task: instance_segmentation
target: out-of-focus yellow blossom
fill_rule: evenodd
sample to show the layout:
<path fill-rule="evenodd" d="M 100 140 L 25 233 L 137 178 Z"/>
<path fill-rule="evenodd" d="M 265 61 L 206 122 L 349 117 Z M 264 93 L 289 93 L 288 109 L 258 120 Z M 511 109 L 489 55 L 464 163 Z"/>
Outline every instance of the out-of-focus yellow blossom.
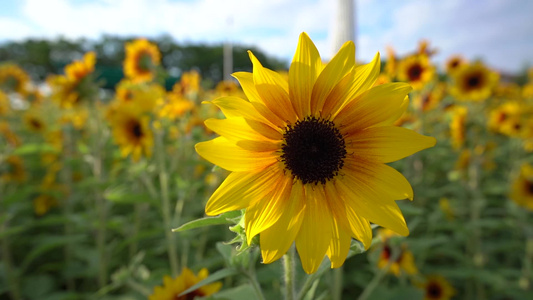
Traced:
<path fill-rule="evenodd" d="M 502 128 L 506 122 L 507 123 L 512 122 L 512 120 L 520 118 L 521 110 L 520 103 L 513 101 L 508 101 L 491 110 L 489 115 L 488 124 L 489 129 L 495 132 L 502 133 Z"/>
<path fill-rule="evenodd" d="M 385 66 L 385 73 L 388 77 L 389 78 L 395 78 L 397 74 L 397 71 L 398 65 L 394 49 L 390 46 L 387 46 L 386 50 L 387 56 L 387 58 Z"/>
<path fill-rule="evenodd" d="M 437 84 L 434 88 L 430 90 L 416 95 L 413 99 L 413 103 L 416 108 L 424 112 L 435 109 L 439 105 L 445 94 L 445 84 Z"/>
<path fill-rule="evenodd" d="M 425 281 L 421 283 L 416 284 L 419 288 L 424 290 L 424 300 L 448 300 L 452 298 L 456 293 L 456 292 L 452 285 L 443 277 L 439 275 L 431 275 L 427 276 Z"/>
<path fill-rule="evenodd" d="M 4 121 L 0 121 L 0 136 L 4 138 L 5 139 L 7 143 L 14 147 L 18 147 L 21 143 L 19 138 L 11 129 L 8 122 Z"/>
<path fill-rule="evenodd" d="M 49 76 L 47 80 L 48 83 L 52 89 L 52 99 L 63 108 L 71 108 L 79 104 L 83 99 L 87 99 L 93 97 L 94 90 L 91 84 L 92 84 L 87 78 L 93 73 L 96 60 L 96 56 L 94 52 L 89 52 L 84 55 L 82 60 L 73 62 L 65 67 L 65 75 L 59 75 Z"/>
<path fill-rule="evenodd" d="M 27 177 L 22 158 L 18 156 L 14 155 L 9 155 L 11 156 L 7 156 L 3 162 L 0 162 L 0 180 L 7 182 L 12 182 L 21 183 L 25 181 Z"/>
<path fill-rule="evenodd" d="M 156 68 L 160 65 L 161 55 L 157 46 L 145 39 L 139 39 L 134 41 L 126 43 L 125 48 L 126 56 L 124 62 L 124 73 L 126 77 L 136 82 L 152 81 L 156 72 Z"/>
<path fill-rule="evenodd" d="M 480 62 L 477 62 L 472 64 L 463 64 L 453 75 L 453 84 L 450 91 L 458 100 L 471 101 L 482 101 L 488 98 L 492 93 L 499 79 L 499 75 L 495 72 L 489 69 Z"/>
<path fill-rule="evenodd" d="M 177 278 L 173 279 L 167 275 L 163 279 L 163 286 L 156 286 L 153 293 L 149 296 L 148 300 L 184 300 L 193 299 L 196 297 L 203 297 L 211 295 L 219 291 L 222 286 L 222 282 L 217 282 L 205 285 L 183 296 L 177 296 L 180 294 L 202 280 L 208 277 L 208 270 L 204 268 L 199 271 L 198 275 L 195 275 L 189 268 L 184 268 L 181 273 Z"/>
<path fill-rule="evenodd" d="M 451 206 L 449 199 L 445 197 L 443 197 L 439 199 L 439 207 L 446 217 L 446 219 L 451 220 L 453 220 L 455 217 L 454 211 Z"/>
<path fill-rule="evenodd" d="M 41 134 L 45 132 L 47 128 L 47 125 L 40 111 L 35 109 L 31 109 L 26 112 L 25 113 L 23 117 L 24 122 L 27 128 L 31 131 L 37 133 L 41 133 Z"/>
<path fill-rule="evenodd" d="M 452 145 L 454 149 L 460 149 L 464 145 L 466 138 L 466 127 L 467 115 L 468 111 L 466 107 L 460 106 L 455 106 L 452 111 L 452 117 L 450 125 L 450 132 L 452 140 Z"/>
<path fill-rule="evenodd" d="M 398 253 L 394 253 L 394 249 L 386 242 L 383 247 L 382 251 L 378 260 L 378 268 L 382 269 L 389 266 L 389 270 L 388 272 L 393 274 L 396 276 L 400 276 L 402 272 L 411 275 L 417 274 L 418 270 L 416 266 L 414 261 L 414 257 L 411 251 L 404 245 L 397 249 Z"/>
<path fill-rule="evenodd" d="M 179 94 L 172 92 L 168 92 L 166 98 L 160 100 L 159 109 L 158 114 L 160 118 L 165 118 L 171 120 L 175 120 L 183 116 L 187 112 L 191 111 L 195 106 L 194 102 L 184 98 Z"/>
<path fill-rule="evenodd" d="M 511 188 L 511 192 L 509 196 L 515 203 L 521 206 L 526 208 L 531 211 L 533 211 L 533 166 L 524 163 L 521 167 L 520 172 L 518 176 L 514 181 Z"/>
<path fill-rule="evenodd" d="M 21 68 L 17 65 L 12 63 L 7 63 L 0 65 L 0 89 L 9 92 L 15 92 L 25 96 L 30 79 L 29 75 Z"/>
<path fill-rule="evenodd" d="M 10 102 L 9 99 L 5 93 L 3 93 L 0 89 L 0 116 L 3 116 L 8 114 L 11 110 Z"/>
<path fill-rule="evenodd" d="M 186 98 L 190 100 L 196 100 L 198 97 L 200 91 L 200 87 L 201 77 L 199 72 L 195 70 L 190 70 L 192 71 L 182 73 L 180 81 L 179 81 L 174 84 L 172 92 L 181 95 Z"/>
<path fill-rule="evenodd" d="M 421 54 L 416 55 L 411 55 L 403 59 L 399 62 L 398 69 L 398 78 L 399 80 L 408 82 L 413 88 L 413 90 L 420 90 L 434 78 L 435 74 L 435 67 L 431 64 L 427 55 Z"/>
<path fill-rule="evenodd" d="M 453 55 L 447 59 L 445 66 L 445 69 L 448 75 L 453 75 L 459 68 L 465 64 L 466 64 L 466 61 L 463 56 L 459 55 Z"/>
<path fill-rule="evenodd" d="M 134 161 L 138 161 L 142 156 L 151 157 L 153 146 L 153 136 L 152 131 L 150 128 L 150 116 L 145 114 L 138 108 L 133 105 L 135 103 L 123 103 L 117 107 L 113 114 L 108 117 L 112 128 L 112 133 L 115 141 L 119 146 L 122 157 L 126 157 L 131 154 Z"/>

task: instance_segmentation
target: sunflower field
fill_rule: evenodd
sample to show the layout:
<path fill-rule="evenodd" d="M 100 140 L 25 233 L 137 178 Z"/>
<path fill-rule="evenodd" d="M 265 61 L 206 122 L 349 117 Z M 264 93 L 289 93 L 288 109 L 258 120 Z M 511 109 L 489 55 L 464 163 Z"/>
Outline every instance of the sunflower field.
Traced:
<path fill-rule="evenodd" d="M 164 58 L 157 44 L 145 39 L 129 40 L 123 46 L 123 79 L 112 89 L 104 89 L 96 71 L 99 59 L 93 50 L 70 62 L 60 74 L 48 74 L 43 82 L 14 62 L 0 61 L 0 299 L 74 300 L 81 299 L 133 300 L 218 299 L 300 299 L 434 299 L 533 299 L 533 69 L 523 79 L 498 72 L 481 61 L 468 61 L 458 54 L 441 67 L 432 62 L 436 51 L 424 40 L 410 53 L 399 57 L 392 48 L 368 63 L 356 62 L 354 42 L 347 42 L 330 61 L 323 61 L 311 39 L 302 32 L 290 68 L 270 70 L 249 50 L 251 72 L 235 72 L 235 80 L 209 81 L 195 68 L 183 73 L 170 90 L 165 84 Z"/>

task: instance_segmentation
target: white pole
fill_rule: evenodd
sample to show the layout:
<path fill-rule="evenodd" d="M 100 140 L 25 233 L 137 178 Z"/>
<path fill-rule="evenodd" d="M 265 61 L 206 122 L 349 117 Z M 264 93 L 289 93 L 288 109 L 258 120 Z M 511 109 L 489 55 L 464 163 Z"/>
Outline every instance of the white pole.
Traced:
<path fill-rule="evenodd" d="M 336 3 L 337 3 L 334 22 L 335 24 L 333 38 L 333 52 L 331 53 L 336 53 L 345 42 L 350 40 L 356 42 L 355 39 L 355 0 L 337 0 Z"/>

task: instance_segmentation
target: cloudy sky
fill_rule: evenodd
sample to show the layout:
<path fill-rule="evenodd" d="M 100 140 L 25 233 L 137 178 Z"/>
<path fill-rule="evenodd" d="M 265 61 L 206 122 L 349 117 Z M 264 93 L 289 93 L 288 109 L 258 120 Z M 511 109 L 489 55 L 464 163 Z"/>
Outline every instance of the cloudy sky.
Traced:
<path fill-rule="evenodd" d="M 333 30 L 335 23 L 335 0 L 44 0 L 0 0 L 0 42 L 32 38 L 54 38 L 60 35 L 69 38 L 83 37 L 96 39 L 104 34 L 151 37 L 167 34 L 173 37 L 179 42 L 200 42 L 217 43 L 228 40 L 245 45 L 255 45 L 272 55 L 290 61 L 295 50 L 298 36 L 302 31 L 306 31 L 315 42 L 323 58 L 330 58 L 333 53 Z M 421 39 L 428 39 L 431 45 L 440 50 L 434 61 L 441 64 L 452 54 L 461 54 L 468 59 L 482 59 L 491 66 L 502 71 L 513 72 L 522 70 L 526 65 L 533 66 L 533 0 L 355 0 L 357 59 L 368 62 L 378 50 L 384 55 L 387 46 L 391 46 L 401 55 L 414 50 Z"/>

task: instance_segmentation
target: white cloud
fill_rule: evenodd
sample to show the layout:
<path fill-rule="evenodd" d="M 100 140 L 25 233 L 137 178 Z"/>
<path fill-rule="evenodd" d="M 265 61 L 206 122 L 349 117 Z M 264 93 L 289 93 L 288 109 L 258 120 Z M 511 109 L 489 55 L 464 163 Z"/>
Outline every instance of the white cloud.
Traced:
<path fill-rule="evenodd" d="M 24 0 L 20 16 L 0 17 L 0 28 L 10 28 L 0 31 L 0 40 L 22 39 L 26 37 L 40 37 L 49 38 L 61 35 L 70 38 L 86 37 L 97 38 L 103 34 L 152 37 L 167 33 L 180 42 L 221 42 L 230 39 L 240 44 L 255 45 L 272 55 L 290 60 L 296 47 L 298 35 L 303 31 L 308 32 L 324 58 L 329 58 L 333 55 L 331 47 L 332 36 L 328 35 L 334 24 L 334 2 L 330 0 L 198 0 L 191 1 L 149 0 L 105 0 L 77 2 L 70 0 Z M 528 12 L 533 11 L 533 2 L 526 0 L 498 0 L 476 1 L 449 0 L 445 1 L 411 0 L 407 1 L 387 0 L 356 0 L 358 38 L 357 43 L 358 60 L 369 61 L 377 51 L 383 52 L 390 44 L 401 54 L 414 50 L 419 40 L 425 38 L 441 51 L 436 58 L 441 63 L 451 54 L 462 53 L 468 58 L 483 57 L 492 65 L 499 68 L 517 70 L 525 60 L 533 63 L 533 26 Z"/>

